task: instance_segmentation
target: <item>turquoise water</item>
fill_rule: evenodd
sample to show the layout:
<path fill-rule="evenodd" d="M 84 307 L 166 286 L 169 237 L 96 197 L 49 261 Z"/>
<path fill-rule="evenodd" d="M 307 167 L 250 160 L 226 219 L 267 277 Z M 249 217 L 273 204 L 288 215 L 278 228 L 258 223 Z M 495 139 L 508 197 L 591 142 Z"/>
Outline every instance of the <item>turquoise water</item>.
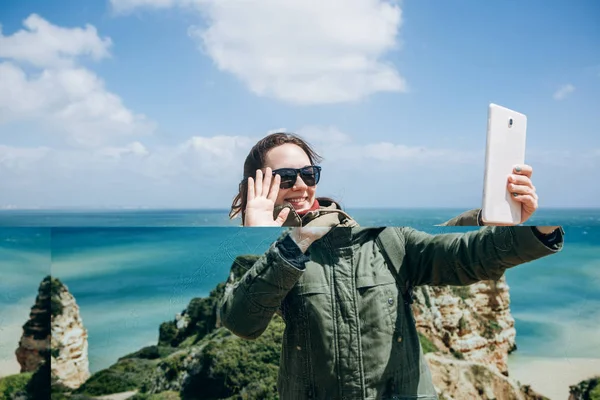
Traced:
<path fill-rule="evenodd" d="M 226 227 L 200 228 L 73 228 L 0 228 L 0 320 L 7 326 L 21 326 L 26 320 L 40 281 L 50 270 L 50 260 L 53 275 L 61 279 L 77 299 L 83 321 L 88 330 L 90 365 L 92 372 L 108 367 L 121 356 L 157 341 L 160 323 L 171 319 L 186 306 L 192 297 L 205 296 L 217 283 L 226 280 L 232 260 L 237 254 L 262 253 L 280 233 L 279 229 L 264 228 L 250 229 Z M 600 232 L 600 226 L 567 226 L 566 231 L 566 246 L 562 252 L 507 271 L 507 279 L 511 289 L 511 309 L 516 321 L 518 354 L 545 357 L 600 357 Z M 8 338 L 5 331 L 0 331 L 0 359 L 13 356 L 19 338 Z M 434 228 L 414 225 L 419 229 L 431 232 L 449 232 L 451 228 Z"/>
<path fill-rule="evenodd" d="M 7 360 L 16 360 L 15 354 L 22 332 L 22 326 L 29 318 L 31 308 L 34 304 L 40 282 L 50 273 L 51 265 L 51 245 L 50 230 L 41 228 L 0 228 L 0 366 L 5 365 Z M 1 368 L 0 376 L 3 375 Z"/>
<path fill-rule="evenodd" d="M 240 219 L 228 220 L 228 210 L 221 210 L 61 210 L 0 210 L 0 227 L 133 227 L 179 227 L 210 226 L 239 226 Z M 469 209 L 431 209 L 427 208 L 393 209 L 348 208 L 347 210 L 362 226 L 430 226 L 441 223 Z M 547 225 L 600 226 L 600 209 L 539 209 L 527 223 L 529 225 Z"/>

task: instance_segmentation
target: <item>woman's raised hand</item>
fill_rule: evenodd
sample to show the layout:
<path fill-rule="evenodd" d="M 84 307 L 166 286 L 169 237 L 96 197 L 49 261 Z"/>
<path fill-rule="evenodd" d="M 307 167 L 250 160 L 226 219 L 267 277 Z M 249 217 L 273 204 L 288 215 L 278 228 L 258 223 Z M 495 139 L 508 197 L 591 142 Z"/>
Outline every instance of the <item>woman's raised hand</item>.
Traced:
<path fill-rule="evenodd" d="M 278 174 L 273 178 L 272 168 L 267 167 L 264 176 L 260 169 L 256 171 L 256 178 L 248 177 L 247 203 L 245 211 L 244 226 L 282 226 L 286 219 L 290 211 L 287 207 L 280 212 L 276 219 L 273 218 L 274 209 L 279 191 L 281 178 Z"/>

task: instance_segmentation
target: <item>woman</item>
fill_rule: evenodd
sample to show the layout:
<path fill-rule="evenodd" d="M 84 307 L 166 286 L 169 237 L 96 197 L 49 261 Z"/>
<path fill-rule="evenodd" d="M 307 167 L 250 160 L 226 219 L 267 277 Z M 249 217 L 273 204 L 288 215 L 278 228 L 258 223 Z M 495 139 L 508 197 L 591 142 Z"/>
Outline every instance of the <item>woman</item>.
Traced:
<path fill-rule="evenodd" d="M 437 399 L 428 366 L 423 356 L 410 307 L 412 288 L 421 285 L 468 285 L 482 280 L 499 279 L 506 269 L 555 253 L 563 247 L 563 231 L 558 227 L 487 227 L 468 233 L 431 235 L 408 228 L 361 228 L 333 201 L 315 197 L 319 170 L 312 168 L 318 156 L 300 138 L 287 134 L 274 134 L 264 139 L 253 148 L 244 166 L 246 179 L 241 186 L 231 213 L 241 212 L 244 226 L 299 226 L 286 233 L 269 248 L 234 286 L 227 289 L 219 306 L 219 322 L 241 338 L 254 339 L 263 333 L 274 314 L 279 313 L 286 323 L 278 379 L 278 390 L 281 399 Z M 510 189 L 522 198 L 524 221 L 537 209 L 537 197 L 530 180 L 531 168 L 525 165 L 511 178 Z M 476 212 L 464 218 L 456 218 L 452 224 L 473 220 L 476 226 Z"/>
<path fill-rule="evenodd" d="M 308 143 L 296 135 L 288 133 L 274 133 L 260 140 L 251 150 L 244 163 L 243 179 L 239 185 L 239 192 L 233 201 L 230 213 L 230 219 L 241 214 L 242 226 L 335 226 L 353 226 L 357 223 L 342 209 L 338 202 L 326 197 L 316 197 L 316 191 L 322 169 L 317 165 L 321 158 Z M 509 189 L 514 195 L 516 200 L 522 203 L 522 223 L 529 219 L 538 207 L 538 198 L 531 180 L 532 169 L 529 165 L 517 166 L 507 183 Z M 470 210 L 447 222 L 443 225 L 469 225 L 473 226 L 484 225 L 481 219 L 480 210 Z M 318 218 L 328 215 L 326 219 Z"/>

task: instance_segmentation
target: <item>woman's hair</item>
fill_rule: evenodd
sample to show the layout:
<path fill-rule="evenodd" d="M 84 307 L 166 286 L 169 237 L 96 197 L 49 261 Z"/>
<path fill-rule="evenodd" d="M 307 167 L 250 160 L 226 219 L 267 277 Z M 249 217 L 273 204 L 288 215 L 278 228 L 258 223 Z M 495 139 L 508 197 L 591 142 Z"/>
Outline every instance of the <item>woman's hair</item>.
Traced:
<path fill-rule="evenodd" d="M 234 198 L 229 215 L 231 220 L 241 213 L 242 220 L 242 224 L 244 223 L 245 211 L 247 200 L 248 178 L 254 177 L 256 170 L 264 168 L 266 154 L 273 148 L 286 144 L 294 144 L 300 147 L 305 152 L 309 159 L 312 166 L 322 161 L 322 157 L 304 140 L 295 134 L 292 133 L 278 132 L 269 135 L 257 142 L 250 151 L 244 163 L 243 178 L 239 185 L 239 192 Z M 332 201 L 332 199 L 324 198 L 320 199 Z"/>

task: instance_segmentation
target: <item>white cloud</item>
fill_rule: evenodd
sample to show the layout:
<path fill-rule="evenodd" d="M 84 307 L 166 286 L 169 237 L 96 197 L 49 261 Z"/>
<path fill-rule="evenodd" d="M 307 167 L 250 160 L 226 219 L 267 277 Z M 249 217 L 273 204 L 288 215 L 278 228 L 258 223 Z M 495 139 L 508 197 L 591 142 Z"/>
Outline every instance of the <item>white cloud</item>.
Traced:
<path fill-rule="evenodd" d="M 0 206 L 13 205 L 29 206 L 92 205 L 137 205 L 154 204 L 171 205 L 190 204 L 189 192 L 197 196 L 209 186 L 236 188 L 242 173 L 243 161 L 255 140 L 249 138 L 234 136 L 221 136 L 207 137 L 195 136 L 179 144 L 168 146 L 158 146 L 150 147 L 140 141 L 136 141 L 123 146 L 108 146 L 93 148 L 52 149 L 44 147 L 36 148 L 27 148 L 12 146 L 0 146 L 0 180 L 4 189 L 0 193 Z M 222 199 L 232 201 L 228 192 Z M 212 200 L 219 195 L 214 194 L 207 197 Z"/>
<path fill-rule="evenodd" d="M 212 58 L 218 68 L 236 76 L 255 94 L 298 104 L 322 104 L 357 101 L 377 92 L 402 92 L 407 90 L 407 84 L 395 68 L 385 57 L 398 48 L 397 35 L 401 25 L 401 10 L 396 2 L 383 0 L 332 0 L 325 2 L 294 0 L 283 1 L 273 0 L 248 1 L 184 0 L 110 0 L 116 11 L 131 11 L 135 8 L 159 8 L 194 5 L 206 18 L 207 26 L 189 28 L 189 35 L 199 41 L 202 51 Z"/>
<path fill-rule="evenodd" d="M 123 14 L 128 13 L 136 9 L 141 8 L 146 8 L 163 9 L 172 7 L 190 1 L 178 0 L 109 0 L 113 10 L 118 13 Z"/>
<path fill-rule="evenodd" d="M 77 57 L 90 53 L 95 60 L 108 56 L 109 39 L 100 39 L 94 27 L 87 26 L 85 30 L 78 28 L 64 28 L 53 25 L 34 14 L 23 22 L 31 31 L 19 31 L 10 36 L 0 35 L 0 57 L 9 59 L 0 63 L 0 124 L 11 121 L 33 121 L 40 124 L 45 132 L 59 132 L 65 135 L 72 145 L 97 146 L 107 143 L 116 138 L 153 132 L 154 124 L 143 115 L 134 113 L 126 107 L 120 97 L 106 89 L 104 82 L 94 73 L 88 69 L 77 66 Z M 30 72 L 22 68 L 19 63 L 31 64 L 43 68 Z"/>
<path fill-rule="evenodd" d="M 53 25 L 36 14 L 32 14 L 22 22 L 26 30 L 21 30 L 10 36 L 4 36 L 0 28 L 0 58 L 9 58 L 21 62 L 29 63 L 38 67 L 63 67 L 72 65 L 76 56 L 90 55 L 95 61 L 109 56 L 108 50 L 112 43 L 110 38 L 100 38 L 95 27 L 88 25 L 83 28 L 64 28 Z"/>
<path fill-rule="evenodd" d="M 149 154 L 147 148 L 141 143 L 137 141 L 123 147 L 108 147 L 99 149 L 97 153 L 100 155 L 103 155 L 107 157 L 116 159 L 120 159 L 129 155 L 138 156 L 145 156 Z"/>
<path fill-rule="evenodd" d="M 299 129 L 298 134 L 310 142 L 320 154 L 324 156 L 326 162 L 366 162 L 370 163 L 375 161 L 386 167 L 403 165 L 408 162 L 420 161 L 430 163 L 436 162 L 458 164 L 478 162 L 481 157 L 478 153 L 453 149 L 439 148 L 432 148 L 421 146 L 410 146 L 388 142 L 355 143 L 352 137 L 334 127 L 323 127 L 310 126 Z"/>
<path fill-rule="evenodd" d="M 4 183 L 0 195 L 0 206 L 13 205 L 29 207 L 68 206 L 227 207 L 235 194 L 242 173 L 243 163 L 250 149 L 259 138 L 230 135 L 203 136 L 198 135 L 171 146 L 152 146 L 141 141 L 134 141 L 124 145 L 93 148 L 53 149 L 45 147 L 27 148 L 12 146 L 0 146 L 0 181 Z M 346 133 L 333 126 L 327 127 L 310 126 L 295 131 L 311 143 L 323 157 L 324 176 L 320 188 L 321 195 L 333 195 L 343 201 L 347 198 L 354 202 L 367 202 L 364 187 L 365 181 L 374 186 L 368 192 L 377 199 L 375 205 L 395 201 L 399 192 L 408 188 L 422 196 L 433 206 L 437 206 L 443 193 L 463 187 L 454 202 L 467 201 L 465 192 L 479 197 L 483 153 L 459 149 L 412 146 L 387 142 L 357 143 Z M 597 149 L 591 151 L 564 155 L 564 163 L 570 165 L 570 173 L 576 172 L 586 179 L 593 169 L 588 168 L 583 161 L 593 157 Z M 545 173 L 543 168 L 534 175 L 539 192 L 548 191 L 557 177 Z M 560 204 L 565 201 L 564 196 L 546 193 L 544 197 Z"/>
<path fill-rule="evenodd" d="M 138 141 L 121 146 L 106 146 L 93 149 L 71 149 L 27 148 L 0 146 L 0 180 L 5 181 L 4 193 L 0 195 L 0 206 L 10 204 L 22 205 L 24 198 L 29 203 L 24 206 L 87 204 L 109 202 L 113 205 L 148 205 L 160 201 L 173 206 L 191 203 L 191 196 L 197 196 L 210 185 L 212 191 L 210 203 L 203 206 L 214 206 L 213 201 L 230 202 L 242 175 L 243 163 L 250 149 L 259 138 L 220 135 L 215 136 L 194 136 L 176 145 L 151 147 Z M 446 165 L 460 163 L 469 158 L 464 154 L 460 157 L 450 158 L 451 149 L 429 149 L 389 143 L 358 144 L 352 141 L 350 136 L 334 127 L 321 128 L 313 126 L 297 130 L 301 136 L 310 140 L 316 150 L 324 156 L 328 183 L 343 182 L 348 169 L 357 169 L 365 178 L 373 172 L 388 173 L 408 166 L 433 165 L 433 160 L 443 160 Z M 207 201 L 203 195 L 198 201 Z"/>
<path fill-rule="evenodd" d="M 233 161 L 235 155 L 238 155 L 239 150 L 243 150 L 248 151 L 253 144 L 252 139 L 248 137 L 219 135 L 221 136 L 208 137 L 194 136 L 180 146 L 180 150 L 184 152 L 191 151 L 195 153 L 202 153 L 213 156 L 217 159 L 222 160 L 226 162 Z"/>
<path fill-rule="evenodd" d="M 9 169 L 14 172 L 31 172 L 36 167 L 38 162 L 45 157 L 48 153 L 52 151 L 51 149 L 46 147 L 28 148 L 19 148 L 0 145 L 0 172 L 2 168 Z"/>
<path fill-rule="evenodd" d="M 299 130 L 298 133 L 301 137 L 308 141 L 312 146 L 321 147 L 329 147 L 345 145 L 351 142 L 351 137 L 334 127 L 327 127 L 323 128 L 314 126 L 307 126 Z"/>
<path fill-rule="evenodd" d="M 553 98 L 556 100 L 562 100 L 564 99 L 573 92 L 574 92 L 575 88 L 572 84 L 567 84 L 562 86 L 554 93 Z"/>

